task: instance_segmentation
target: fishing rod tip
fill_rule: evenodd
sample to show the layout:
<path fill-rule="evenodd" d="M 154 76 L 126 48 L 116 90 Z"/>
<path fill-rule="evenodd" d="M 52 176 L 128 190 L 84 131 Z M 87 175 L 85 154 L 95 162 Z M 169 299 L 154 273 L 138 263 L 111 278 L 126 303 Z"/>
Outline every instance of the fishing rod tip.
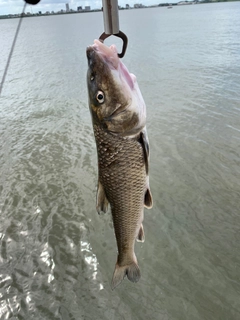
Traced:
<path fill-rule="evenodd" d="M 28 4 L 35 5 L 39 3 L 41 1 L 39 0 L 23 0 Z"/>

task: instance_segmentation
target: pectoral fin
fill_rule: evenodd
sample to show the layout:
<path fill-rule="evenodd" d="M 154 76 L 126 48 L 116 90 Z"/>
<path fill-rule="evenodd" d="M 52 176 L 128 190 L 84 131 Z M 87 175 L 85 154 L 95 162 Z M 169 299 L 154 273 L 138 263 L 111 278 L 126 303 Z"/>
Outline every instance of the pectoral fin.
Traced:
<path fill-rule="evenodd" d="M 106 213 L 107 211 L 108 205 L 108 201 L 106 196 L 105 191 L 100 181 L 98 183 L 97 197 L 97 201 L 96 208 L 99 215 L 102 212 Z"/>
<path fill-rule="evenodd" d="M 149 167 L 149 145 L 147 133 L 146 128 L 145 128 L 141 131 L 139 141 L 141 143 L 143 150 L 145 163 L 147 179 L 147 189 L 145 193 L 144 202 L 144 206 L 149 209 L 152 208 L 153 204 L 153 202 L 151 192 L 149 186 L 149 179 L 148 175 Z"/>
<path fill-rule="evenodd" d="M 145 164 L 146 170 L 146 174 L 148 174 L 149 168 L 149 145 L 146 129 L 144 129 L 140 134 L 140 138 L 139 142 L 141 143 L 143 149 L 144 155 Z"/>

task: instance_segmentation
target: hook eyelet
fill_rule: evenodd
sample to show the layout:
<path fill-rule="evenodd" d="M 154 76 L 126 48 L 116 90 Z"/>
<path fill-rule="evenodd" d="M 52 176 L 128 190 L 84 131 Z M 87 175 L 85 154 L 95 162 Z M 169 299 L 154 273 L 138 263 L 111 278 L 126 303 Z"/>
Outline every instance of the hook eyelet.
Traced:
<path fill-rule="evenodd" d="M 113 34 L 113 35 L 118 37 L 121 38 L 123 42 L 122 51 L 121 53 L 118 53 L 118 57 L 121 58 L 123 58 L 125 54 L 127 48 L 128 40 L 127 36 L 122 32 L 120 30 L 119 33 L 115 34 Z M 103 32 L 99 38 L 100 41 L 102 42 L 110 36 L 111 36 L 111 34 L 106 34 L 104 31 L 104 34 Z"/>

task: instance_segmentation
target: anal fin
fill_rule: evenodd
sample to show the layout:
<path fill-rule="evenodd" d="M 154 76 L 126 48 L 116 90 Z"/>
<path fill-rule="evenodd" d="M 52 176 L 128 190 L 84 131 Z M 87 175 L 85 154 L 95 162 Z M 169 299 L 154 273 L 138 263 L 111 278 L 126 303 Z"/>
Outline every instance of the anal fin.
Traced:
<path fill-rule="evenodd" d="M 97 197 L 97 201 L 96 208 L 99 215 L 102 212 L 106 213 L 108 208 L 108 201 L 106 196 L 105 191 L 100 181 L 98 183 Z"/>
<path fill-rule="evenodd" d="M 145 237 L 144 232 L 143 225 L 141 224 L 138 235 L 136 240 L 139 242 L 144 242 L 145 241 Z"/>

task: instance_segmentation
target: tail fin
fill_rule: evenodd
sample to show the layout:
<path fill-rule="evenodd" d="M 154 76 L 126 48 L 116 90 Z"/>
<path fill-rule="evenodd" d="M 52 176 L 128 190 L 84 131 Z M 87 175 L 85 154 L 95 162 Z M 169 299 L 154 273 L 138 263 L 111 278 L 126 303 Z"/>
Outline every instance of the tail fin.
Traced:
<path fill-rule="evenodd" d="M 133 282 L 138 282 L 141 276 L 139 267 L 138 266 L 136 262 L 135 264 L 134 260 L 131 264 L 123 266 L 119 266 L 117 263 L 114 272 L 111 287 L 113 291 L 121 282 L 127 274 L 128 279 Z"/>

